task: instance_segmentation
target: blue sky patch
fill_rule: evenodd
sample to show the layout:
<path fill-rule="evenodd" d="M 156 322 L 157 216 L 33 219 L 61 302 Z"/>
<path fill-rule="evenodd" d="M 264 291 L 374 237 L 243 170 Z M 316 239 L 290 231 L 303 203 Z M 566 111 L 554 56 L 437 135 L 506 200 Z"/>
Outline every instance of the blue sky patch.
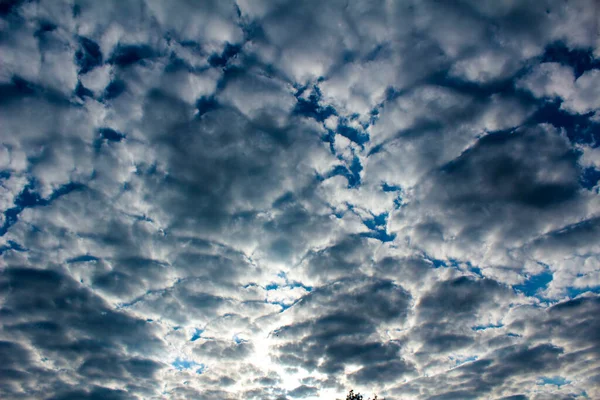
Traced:
<path fill-rule="evenodd" d="M 172 366 L 179 371 L 190 370 L 194 370 L 192 369 L 197 368 L 195 372 L 199 374 L 203 373 L 205 369 L 205 365 L 191 360 L 181 359 L 183 358 L 178 358 L 173 362 L 171 364 Z"/>
<path fill-rule="evenodd" d="M 100 47 L 97 43 L 90 39 L 85 37 L 80 37 L 79 40 L 80 47 L 75 53 L 75 59 L 76 63 L 79 67 L 79 73 L 84 74 L 90 71 L 99 66 L 103 64 L 103 56 Z"/>
<path fill-rule="evenodd" d="M 342 124 L 337 127 L 336 133 L 341 135 L 345 137 L 351 141 L 361 146 L 367 143 L 370 139 L 369 133 L 362 132 L 355 128 Z"/>
<path fill-rule="evenodd" d="M 568 287 L 566 288 L 567 296 L 570 298 L 574 298 L 582 294 L 590 292 L 591 293 L 600 294 L 600 286 L 591 286 L 589 287 Z"/>
<path fill-rule="evenodd" d="M 323 122 L 331 116 L 337 115 L 336 110 L 330 105 L 326 105 L 324 106 L 320 104 L 321 100 L 321 90 L 315 85 L 307 99 L 300 97 L 307 89 L 306 87 L 300 89 L 296 94 L 297 102 L 293 112 L 298 115 L 306 117 L 312 118 L 319 122 Z"/>
<path fill-rule="evenodd" d="M 540 380 L 539 385 L 552 385 L 560 387 L 568 384 L 572 382 L 563 377 L 557 376 L 553 376 L 555 377 L 541 377 Z"/>
<path fill-rule="evenodd" d="M 217 67 L 221 68 L 225 67 L 232 58 L 236 57 L 241 50 L 241 46 L 239 45 L 227 43 L 223 51 L 220 55 L 214 54 L 210 56 L 208 60 L 209 64 L 213 67 Z"/>
<path fill-rule="evenodd" d="M 13 224 L 14 225 L 18 220 L 19 215 L 24 209 L 39 206 L 46 206 L 50 204 L 59 197 L 84 188 L 85 186 L 78 183 L 72 182 L 58 188 L 46 199 L 42 198 L 38 193 L 34 191 L 31 184 L 25 187 L 22 192 L 18 195 L 14 201 L 15 206 L 6 210 L 4 213 L 5 219 L 3 226 L 0 227 L 0 236 L 4 236 Z"/>
<path fill-rule="evenodd" d="M 126 67 L 142 61 L 146 59 L 152 58 L 156 55 L 154 49 L 148 45 L 143 44 L 141 45 L 118 45 L 114 51 L 108 62 L 122 67 Z"/>
<path fill-rule="evenodd" d="M 597 185 L 600 180 L 600 171 L 594 167 L 588 167 L 584 168 L 580 176 L 580 183 L 583 188 L 590 190 Z"/>
<path fill-rule="evenodd" d="M 204 330 L 196 328 L 190 340 L 192 342 L 197 340 L 202 337 Z"/>
<path fill-rule="evenodd" d="M 543 290 L 547 288 L 548 284 L 553 280 L 553 275 L 550 271 L 546 271 L 536 275 L 529 276 L 524 283 L 518 285 L 514 285 L 513 288 L 529 297 L 536 296 L 538 292 Z"/>
<path fill-rule="evenodd" d="M 600 69 L 600 59 L 595 58 L 592 49 L 576 48 L 572 49 L 567 47 L 565 43 L 561 41 L 557 41 L 547 46 L 541 59 L 541 62 L 556 62 L 573 68 L 574 73 L 576 78 L 580 77 L 583 73 L 592 69 Z"/>
<path fill-rule="evenodd" d="M 471 327 L 472 330 L 475 331 L 482 331 L 490 329 L 496 329 L 501 328 L 505 325 L 501 324 L 490 324 L 488 325 L 479 325 Z"/>
<path fill-rule="evenodd" d="M 96 257 L 88 254 L 85 255 L 82 255 L 68 259 L 66 263 L 73 263 L 92 262 L 97 261 L 100 259 Z"/>

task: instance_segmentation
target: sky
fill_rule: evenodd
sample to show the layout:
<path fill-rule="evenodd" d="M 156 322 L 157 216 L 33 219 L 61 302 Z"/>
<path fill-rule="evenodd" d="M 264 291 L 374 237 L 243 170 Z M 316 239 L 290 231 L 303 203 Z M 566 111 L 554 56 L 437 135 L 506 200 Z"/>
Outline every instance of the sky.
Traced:
<path fill-rule="evenodd" d="M 247 400 L 341 399 L 350 389 L 389 400 L 496 399 L 600 399 L 600 4 L 593 0 L 400 0 L 396 1 L 230 0 L 2 0 L 0 8 L 0 398 L 69 400 L 202 399 Z"/>

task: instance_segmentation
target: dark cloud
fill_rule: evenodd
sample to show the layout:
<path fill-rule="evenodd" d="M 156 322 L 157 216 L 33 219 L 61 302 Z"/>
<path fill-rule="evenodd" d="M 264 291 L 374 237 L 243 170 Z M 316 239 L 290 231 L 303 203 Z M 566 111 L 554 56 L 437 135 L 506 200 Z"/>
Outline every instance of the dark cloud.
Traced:
<path fill-rule="evenodd" d="M 575 182 L 575 166 L 576 156 L 564 143 L 561 139 L 541 130 L 531 132 L 520 132 L 490 135 L 482 139 L 461 157 L 443 168 L 441 179 L 452 182 L 454 192 L 443 200 L 449 204 L 462 204 L 504 202 L 517 204 L 541 209 L 561 204 L 576 196 L 579 187 Z M 550 165 L 559 172 L 557 179 L 549 181 L 543 179 L 542 171 Z M 537 155 L 533 150 L 538 150 Z"/>
<path fill-rule="evenodd" d="M 132 399 L 133 397 L 123 390 L 117 390 L 106 388 L 93 388 L 89 391 L 83 390 L 79 390 L 67 391 L 57 396 L 51 397 L 52 400 L 65 400 L 75 398 L 90 400 L 103 399 L 117 400 L 126 399 Z"/>
<path fill-rule="evenodd" d="M 355 364 L 363 367 L 349 377 L 353 380 L 362 383 L 378 375 L 379 380 L 392 381 L 412 371 L 412 367 L 400 359 L 400 345 L 394 342 L 382 341 L 377 332 L 378 324 L 395 321 L 400 322 L 406 318 L 410 300 L 410 295 L 390 281 L 376 281 L 366 285 L 357 285 L 358 281 L 341 281 L 330 287 L 319 289 L 302 299 L 295 310 L 299 317 L 309 310 L 313 310 L 309 320 L 282 327 L 272 333 L 278 339 L 290 342 L 278 346 L 277 356 L 280 362 L 332 374 L 340 373 L 347 366 Z"/>
<path fill-rule="evenodd" d="M 146 322 L 113 310 L 97 296 L 80 287 L 70 278 L 57 271 L 25 268 L 9 268 L 4 271 L 0 285 L 4 300 L 1 311 L 3 322 L 3 332 L 16 338 L 23 343 L 3 342 L 4 346 L 12 355 L 7 365 L 15 376 L 14 383 L 26 392 L 42 394 L 45 386 L 59 386 L 68 384 L 56 373 L 60 369 L 66 369 L 67 376 L 84 381 L 107 382 L 114 379 L 127 381 L 132 380 L 144 380 L 151 385 L 156 372 L 165 367 L 160 363 L 144 357 L 161 350 L 163 344 Z M 31 380 L 46 379 L 44 386 L 35 388 Z M 37 360 L 24 348 L 25 343 L 37 352 Z M 122 352 L 139 355 L 127 358 Z M 19 358 L 11 363 L 11 358 L 20 354 Z M 114 392 L 115 396 L 122 396 L 126 393 Z M 112 393 L 108 388 L 98 388 L 97 391 L 105 390 Z M 29 373 L 17 373 L 23 369 Z M 93 390 L 88 396 L 96 396 Z M 83 385 L 81 390 L 88 391 Z"/>
<path fill-rule="evenodd" d="M 314 396 L 318 394 L 318 389 L 315 387 L 304 385 L 302 385 L 298 387 L 290 391 L 290 392 L 287 394 L 293 398 L 306 398 L 304 397 Z"/>

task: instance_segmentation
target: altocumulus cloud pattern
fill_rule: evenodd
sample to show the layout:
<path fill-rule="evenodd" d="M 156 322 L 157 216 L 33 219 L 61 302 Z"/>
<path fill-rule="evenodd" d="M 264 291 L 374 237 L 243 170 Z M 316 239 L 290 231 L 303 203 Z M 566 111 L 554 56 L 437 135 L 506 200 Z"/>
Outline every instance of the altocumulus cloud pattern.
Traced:
<path fill-rule="evenodd" d="M 401 0 L 395 1 L 197 0 L 1 0 L 0 9 L 0 399 L 340 399 L 349 389 L 390 399 L 600 399 L 600 6 L 595 0 Z"/>

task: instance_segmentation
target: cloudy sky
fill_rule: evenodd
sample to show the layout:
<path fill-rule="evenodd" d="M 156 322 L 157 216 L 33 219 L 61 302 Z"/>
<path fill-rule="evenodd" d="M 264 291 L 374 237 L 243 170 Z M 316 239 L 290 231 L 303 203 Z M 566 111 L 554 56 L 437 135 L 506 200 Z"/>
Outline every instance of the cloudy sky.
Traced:
<path fill-rule="evenodd" d="M 198 0 L 1 0 L 0 5 L 0 393 L 1 399 L 239 399 L 276 400 L 341 398 L 350 388 L 390 399 L 600 399 L 600 7 L 595 0 L 400 0 L 396 1 Z"/>

